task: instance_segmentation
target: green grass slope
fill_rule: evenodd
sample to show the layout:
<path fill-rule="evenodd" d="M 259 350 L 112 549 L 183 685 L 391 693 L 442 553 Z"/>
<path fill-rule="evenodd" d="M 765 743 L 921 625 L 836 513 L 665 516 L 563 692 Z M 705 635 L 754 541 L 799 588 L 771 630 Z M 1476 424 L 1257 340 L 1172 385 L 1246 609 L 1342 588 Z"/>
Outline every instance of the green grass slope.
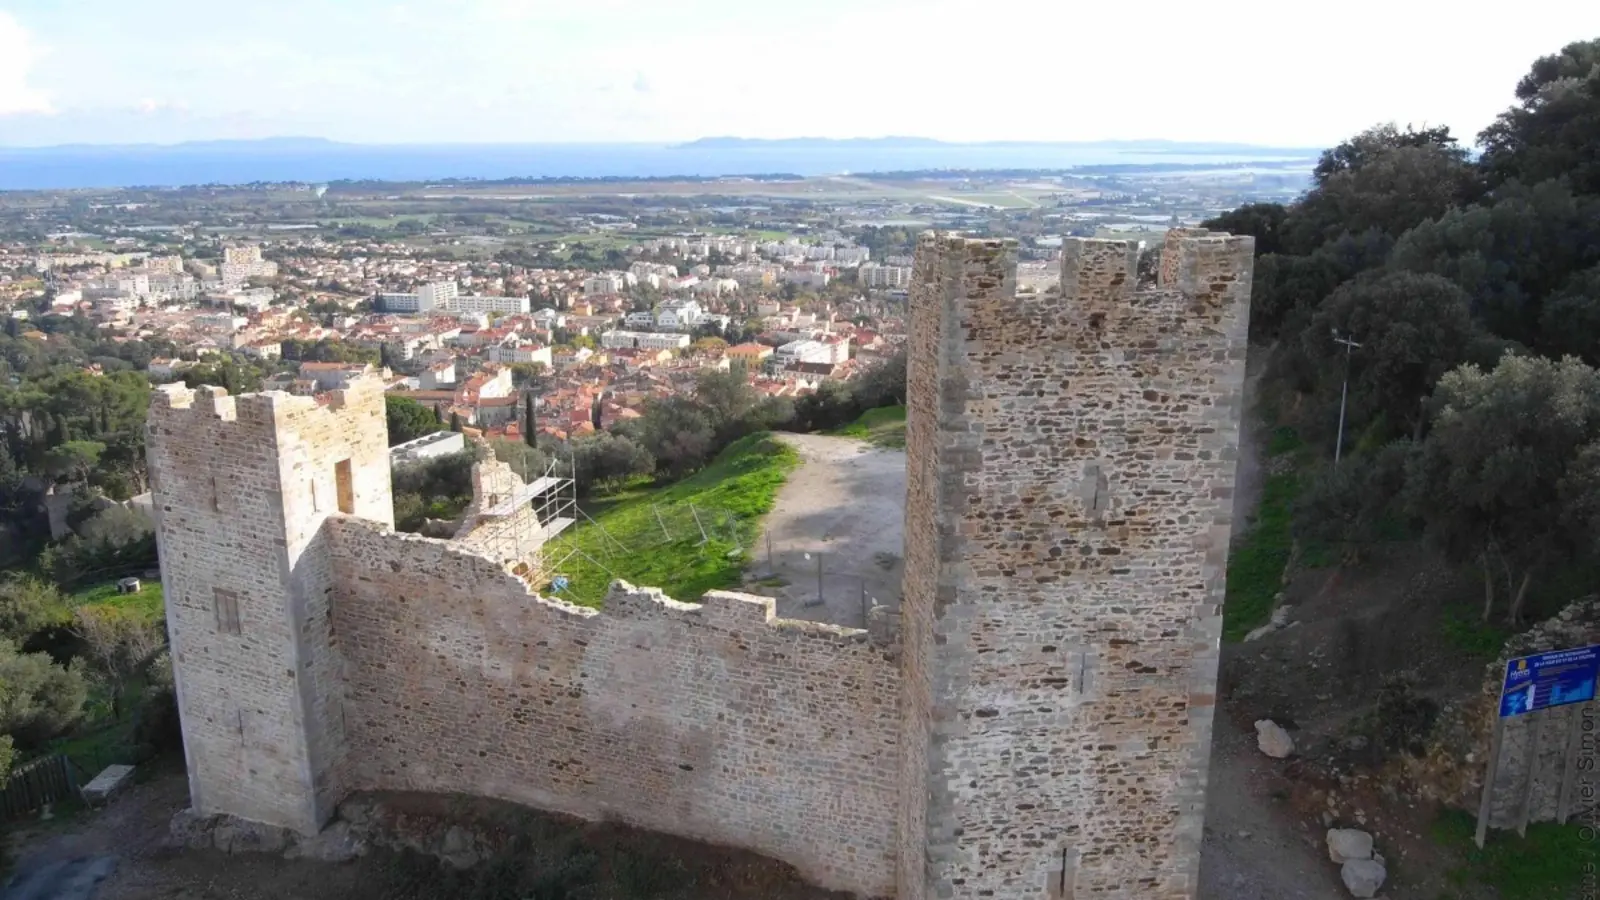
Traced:
<path fill-rule="evenodd" d="M 906 407 L 901 405 L 868 409 L 855 421 L 837 430 L 832 434 L 866 440 L 876 446 L 888 448 L 904 448 L 906 444 Z"/>
<path fill-rule="evenodd" d="M 728 447 L 707 468 L 684 480 L 660 489 L 639 489 L 613 496 L 588 507 L 594 522 L 583 520 L 546 547 L 556 574 L 568 578 L 567 588 L 546 593 L 585 606 L 600 607 L 613 578 L 644 586 L 659 587 L 674 599 L 696 603 L 705 591 L 738 585 L 748 550 L 760 532 L 760 518 L 772 509 L 777 492 L 799 460 L 794 450 L 766 433 L 746 436 Z"/>

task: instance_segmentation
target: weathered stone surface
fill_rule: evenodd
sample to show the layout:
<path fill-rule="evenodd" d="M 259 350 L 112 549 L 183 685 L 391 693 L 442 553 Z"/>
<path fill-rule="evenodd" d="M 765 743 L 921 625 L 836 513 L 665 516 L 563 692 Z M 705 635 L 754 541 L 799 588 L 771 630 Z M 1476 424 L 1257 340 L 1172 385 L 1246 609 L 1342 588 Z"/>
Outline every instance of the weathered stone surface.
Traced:
<path fill-rule="evenodd" d="M 328 863 L 340 863 L 349 861 L 366 854 L 367 846 L 364 840 L 356 834 L 351 822 L 336 821 L 315 836 L 297 838 L 284 854 L 287 859 L 301 858 Z"/>
<path fill-rule="evenodd" d="M 200 815 L 191 808 L 178 811 L 169 822 L 169 841 L 171 845 L 193 849 L 206 849 L 212 847 L 212 830 L 218 817 Z"/>
<path fill-rule="evenodd" d="M 1280 759 L 1290 756 L 1294 750 L 1293 740 L 1286 730 L 1270 720 L 1258 720 L 1255 724 L 1258 740 L 1258 748 L 1267 756 Z"/>
<path fill-rule="evenodd" d="M 101 806 L 107 803 L 119 792 L 130 783 L 135 772 L 135 767 L 130 765 L 109 765 L 79 790 L 85 803 L 91 806 Z"/>
<path fill-rule="evenodd" d="M 1386 868 L 1382 862 L 1374 859 L 1351 859 L 1343 863 L 1341 870 L 1341 879 L 1354 898 L 1373 898 L 1381 888 L 1387 876 Z"/>
<path fill-rule="evenodd" d="M 1135 242 L 1068 239 L 1061 250 L 1061 294 L 1015 294 L 1015 246 L 1003 241 L 926 235 L 917 248 L 908 352 L 908 488 L 902 642 L 905 729 L 901 759 L 898 887 L 901 898 L 1192 897 L 1195 893 L 1243 383 L 1253 244 L 1249 238 L 1177 233 L 1162 252 L 1160 285 L 1137 291 Z"/>
<path fill-rule="evenodd" d="M 1353 859 L 1370 859 L 1373 855 L 1373 839 L 1369 833 L 1356 829 L 1329 829 L 1326 834 L 1326 841 L 1331 861 L 1341 863 Z"/>
<path fill-rule="evenodd" d="M 1195 891 L 1242 396 L 1253 241 L 1194 230 L 1169 235 L 1156 288 L 1136 291 L 1136 243 L 1069 239 L 1063 249 L 1060 293 L 1015 295 L 1015 248 L 1002 242 L 929 236 L 919 244 L 910 335 L 906 581 L 901 611 L 869 618 L 870 632 L 775 619 L 771 599 L 714 591 L 694 605 L 618 582 L 602 613 L 535 596 L 479 541 L 452 542 L 394 533 L 382 386 L 364 381 L 324 399 L 163 386 L 150 404 L 149 461 L 195 816 L 225 814 L 315 837 L 352 790 L 475 794 L 769 853 L 827 888 L 913 900 L 935 897 L 1191 898 Z M 271 834 L 217 822 L 205 833 L 228 848 L 272 844 Z"/>

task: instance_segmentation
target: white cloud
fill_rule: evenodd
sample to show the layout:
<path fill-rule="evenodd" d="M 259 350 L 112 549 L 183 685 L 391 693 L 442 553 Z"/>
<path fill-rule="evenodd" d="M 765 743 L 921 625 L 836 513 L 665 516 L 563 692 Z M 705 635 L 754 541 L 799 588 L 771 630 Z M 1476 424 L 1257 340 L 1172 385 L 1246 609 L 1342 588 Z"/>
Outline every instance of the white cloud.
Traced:
<path fill-rule="evenodd" d="M 52 111 L 48 96 L 30 85 L 30 74 L 35 64 L 43 55 L 42 50 L 31 35 L 8 13 L 0 10 L 0 115 L 24 113 L 47 113 Z"/>

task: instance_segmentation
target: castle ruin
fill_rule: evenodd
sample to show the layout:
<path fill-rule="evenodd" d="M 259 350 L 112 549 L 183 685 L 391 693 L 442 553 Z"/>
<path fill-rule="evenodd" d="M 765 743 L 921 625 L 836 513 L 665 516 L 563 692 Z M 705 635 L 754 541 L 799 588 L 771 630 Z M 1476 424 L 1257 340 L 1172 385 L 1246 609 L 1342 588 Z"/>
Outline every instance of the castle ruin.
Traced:
<path fill-rule="evenodd" d="M 353 790 L 404 790 L 477 795 L 754 850 L 791 864 L 816 884 L 872 897 L 1177 899 L 1195 896 L 1243 379 L 1253 240 L 1191 230 L 1168 234 L 1157 285 L 1138 287 L 1136 242 L 1068 239 L 1063 249 L 1060 292 L 1017 295 L 1014 244 L 929 234 L 917 246 L 910 333 L 906 569 L 900 628 L 867 631 L 775 618 L 772 599 L 719 591 L 687 604 L 619 581 L 600 611 L 538 596 L 515 570 L 473 545 L 394 532 L 382 389 L 364 381 L 322 399 L 163 386 L 151 406 L 148 447 L 192 808 L 315 834 Z"/>

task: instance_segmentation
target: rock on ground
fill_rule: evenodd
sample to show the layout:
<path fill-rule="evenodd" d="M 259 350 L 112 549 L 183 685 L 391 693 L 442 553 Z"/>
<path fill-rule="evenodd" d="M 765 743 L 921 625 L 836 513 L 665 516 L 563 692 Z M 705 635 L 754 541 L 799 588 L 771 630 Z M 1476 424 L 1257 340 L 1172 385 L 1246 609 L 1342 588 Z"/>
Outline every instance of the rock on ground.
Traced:
<path fill-rule="evenodd" d="M 1342 865 L 1341 877 L 1345 885 L 1355 898 L 1373 898 L 1386 880 L 1387 871 L 1383 863 L 1374 859 L 1349 859 Z"/>
<path fill-rule="evenodd" d="M 1349 860 L 1358 859 L 1371 859 L 1373 855 L 1373 837 L 1366 832 L 1356 829 L 1329 829 L 1325 835 L 1330 858 L 1333 862 L 1341 864 Z"/>
<path fill-rule="evenodd" d="M 1293 740 L 1283 728 L 1270 720 L 1263 719 L 1255 722 L 1258 746 L 1262 753 L 1270 757 L 1278 759 L 1286 758 L 1293 753 L 1294 747 Z"/>

